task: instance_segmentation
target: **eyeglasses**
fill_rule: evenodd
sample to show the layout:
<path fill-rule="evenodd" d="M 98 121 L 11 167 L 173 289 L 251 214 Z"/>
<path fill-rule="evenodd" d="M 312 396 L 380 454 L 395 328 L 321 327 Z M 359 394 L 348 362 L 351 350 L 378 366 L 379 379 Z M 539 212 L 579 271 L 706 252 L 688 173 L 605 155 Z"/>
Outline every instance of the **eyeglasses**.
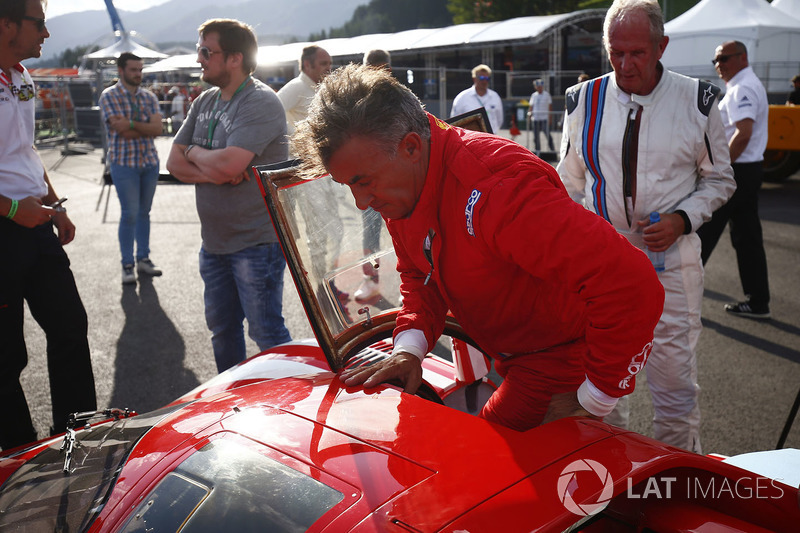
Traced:
<path fill-rule="evenodd" d="M 739 53 L 735 53 L 731 54 L 723 55 L 718 56 L 711 60 L 711 64 L 715 65 L 718 63 L 725 63 L 731 58 L 742 54 L 740 51 Z"/>
<path fill-rule="evenodd" d="M 46 24 L 46 18 L 39 18 L 31 16 L 26 15 L 22 17 L 23 20 L 27 20 L 35 23 L 38 31 L 41 32 L 45 30 Z"/>
<path fill-rule="evenodd" d="M 202 46 L 197 46 L 197 52 L 203 59 L 208 60 L 215 54 L 225 53 L 222 51 L 211 51 L 208 47 Z"/>
<path fill-rule="evenodd" d="M 481 75 L 480 75 L 476 78 L 482 81 L 489 81 L 491 78 L 491 76 Z"/>

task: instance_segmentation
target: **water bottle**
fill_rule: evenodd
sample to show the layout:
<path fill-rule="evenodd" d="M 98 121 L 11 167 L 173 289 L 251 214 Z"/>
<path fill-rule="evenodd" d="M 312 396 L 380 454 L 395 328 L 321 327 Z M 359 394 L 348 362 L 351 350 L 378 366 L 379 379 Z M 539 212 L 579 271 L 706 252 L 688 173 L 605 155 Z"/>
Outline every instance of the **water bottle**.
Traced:
<path fill-rule="evenodd" d="M 665 269 L 665 256 L 664 252 L 654 252 L 647 248 L 646 252 L 652 263 L 657 273 L 658 272 L 663 272 Z M 650 212 L 649 223 L 651 225 L 660 221 L 660 216 L 658 212 Z"/>

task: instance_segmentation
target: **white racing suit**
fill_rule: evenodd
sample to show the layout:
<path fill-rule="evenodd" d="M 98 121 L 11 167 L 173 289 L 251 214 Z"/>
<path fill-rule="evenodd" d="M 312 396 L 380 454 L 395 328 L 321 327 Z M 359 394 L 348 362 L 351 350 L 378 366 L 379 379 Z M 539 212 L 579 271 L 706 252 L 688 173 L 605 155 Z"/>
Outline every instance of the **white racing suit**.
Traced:
<path fill-rule="evenodd" d="M 566 93 L 566 111 L 558 172 L 572 198 L 607 220 L 634 245 L 645 250 L 638 221 L 648 219 L 651 212 L 680 214 L 688 228 L 665 253 L 665 271 L 658 273 L 666 294 L 664 311 L 655 331 L 653 351 L 645 368 L 654 406 L 654 437 L 666 443 L 700 453 L 696 344 L 701 330 L 701 310 L 703 283 L 700 240 L 694 231 L 733 195 L 735 188 L 728 147 L 716 102 L 718 90 L 715 86 L 665 70 L 652 93 L 644 96 L 627 94 L 617 86 L 613 73 L 572 87 Z M 624 405 L 605 420 L 627 426 L 627 411 Z"/>

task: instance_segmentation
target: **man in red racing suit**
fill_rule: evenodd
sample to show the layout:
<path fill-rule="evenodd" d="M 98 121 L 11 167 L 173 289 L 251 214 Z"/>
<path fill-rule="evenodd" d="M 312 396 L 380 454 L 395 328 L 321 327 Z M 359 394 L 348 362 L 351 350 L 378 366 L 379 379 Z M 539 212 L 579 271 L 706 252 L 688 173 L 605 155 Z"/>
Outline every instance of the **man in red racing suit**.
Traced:
<path fill-rule="evenodd" d="M 576 414 L 607 415 L 620 397 L 633 391 L 635 376 L 643 366 L 652 345 L 653 331 L 662 311 L 664 292 L 647 258 L 601 218 L 571 201 L 554 169 L 516 143 L 491 135 L 454 128 L 426 113 L 416 101 L 423 122 L 393 145 L 400 147 L 392 154 L 364 123 L 341 127 L 338 141 L 327 129 L 333 122 L 325 113 L 339 104 L 349 115 L 370 117 L 368 98 L 388 98 L 383 108 L 409 113 L 408 98 L 417 98 L 389 76 L 351 66 L 325 80 L 314 102 L 325 101 L 326 106 L 313 105 L 308 123 L 294 139 L 306 160 L 316 158 L 337 182 L 349 185 L 359 208 L 372 207 L 385 218 L 398 258 L 403 306 L 398 318 L 393 356 L 383 363 L 344 372 L 340 378 L 348 385 L 372 385 L 398 376 L 412 392 L 418 385 L 420 361 L 441 334 L 448 309 L 477 344 L 496 360 L 496 369 L 505 380 L 480 413 L 484 418 L 521 431 L 556 418 Z M 371 119 L 400 134 L 409 129 L 385 115 Z M 356 108 L 367 99 L 365 114 Z M 392 98 L 405 99 L 405 106 Z"/>

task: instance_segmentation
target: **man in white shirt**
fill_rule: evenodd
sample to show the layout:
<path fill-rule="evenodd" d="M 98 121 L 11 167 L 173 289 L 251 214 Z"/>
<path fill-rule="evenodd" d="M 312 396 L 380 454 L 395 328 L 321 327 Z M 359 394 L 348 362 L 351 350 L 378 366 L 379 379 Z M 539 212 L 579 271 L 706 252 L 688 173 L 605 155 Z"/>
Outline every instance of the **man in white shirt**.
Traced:
<path fill-rule="evenodd" d="M 283 87 L 277 93 L 286 113 L 287 123 L 287 132 L 290 136 L 295 130 L 295 124 L 306 118 L 309 106 L 316 92 L 316 88 L 320 81 L 330 72 L 332 62 L 331 57 L 326 50 L 316 45 L 311 45 L 304 48 L 300 60 L 300 74 L 295 78 L 291 80 Z"/>
<path fill-rule="evenodd" d="M 472 69 L 473 86 L 459 93 L 454 99 L 450 116 L 453 117 L 482 107 L 486 109 L 493 133 L 498 134 L 503 124 L 503 103 L 498 93 L 489 88 L 492 72 L 489 66 L 481 64 Z"/>
<path fill-rule="evenodd" d="M 40 57 L 44 40 L 50 36 L 46 26 L 43 0 L 13 0 L 0 3 L 0 129 L 5 135 L 0 147 L 0 294 L 0 400 L 4 413 L 0 434 L 0 448 L 7 450 L 38 439 L 19 377 L 29 361 L 25 340 L 25 304 L 46 335 L 47 343 L 46 352 L 53 424 L 50 435 L 65 431 L 70 413 L 96 410 L 95 388 L 87 333 L 88 321 L 64 247 L 74 239 L 76 230 L 64 207 L 56 203 L 59 197 L 34 146 L 36 89 L 28 71 L 19 61 Z M 40 358 L 46 354 L 30 354 Z"/>
<path fill-rule="evenodd" d="M 339 255 L 343 229 L 341 220 L 338 216 L 337 196 L 329 182 L 320 182 L 325 194 L 303 197 L 299 201 L 299 208 L 306 218 L 307 228 L 307 244 L 310 251 L 313 273 L 317 280 L 322 280 L 328 270 L 334 267 Z M 295 131 L 297 123 L 306 119 L 309 107 L 316 93 L 319 83 L 330 73 L 332 61 L 327 51 L 316 45 L 311 45 L 304 48 L 300 60 L 300 74 L 279 90 L 277 94 L 285 110 L 287 125 L 287 135 L 291 136 Z M 329 213 L 329 217 L 335 217 L 335 223 L 321 225 L 319 217 L 313 214 L 322 211 Z M 337 290 L 337 296 L 343 305 L 349 300 L 350 295 Z"/>
<path fill-rule="evenodd" d="M 180 88 L 174 85 L 170 91 L 174 96 L 171 102 L 171 113 L 172 129 L 173 133 L 177 133 L 185 119 L 186 113 L 186 98 Z"/>
<path fill-rule="evenodd" d="M 550 95 L 544 88 L 544 83 L 542 79 L 536 79 L 533 83 L 535 89 L 530 98 L 530 104 L 528 116 L 532 121 L 534 134 L 535 149 L 537 153 L 540 151 L 540 133 L 543 133 L 547 139 L 550 152 L 555 151 L 553 141 L 550 132 L 550 118 L 552 110 L 552 99 Z"/>
<path fill-rule="evenodd" d="M 720 78 L 726 82 L 727 92 L 718 105 L 729 146 L 731 161 L 737 188 L 730 201 L 714 212 L 712 219 L 698 230 L 702 243 L 702 261 L 706 263 L 729 220 L 731 241 L 736 253 L 740 277 L 745 298 L 742 302 L 726 304 L 725 310 L 734 315 L 755 319 L 770 319 L 769 302 L 770 298 L 766 258 L 763 243 L 762 230 L 758 214 L 758 194 L 762 181 L 762 163 L 768 135 L 768 103 L 765 88 L 748 64 L 747 48 L 740 41 L 729 41 L 717 47 L 713 61 Z"/>

